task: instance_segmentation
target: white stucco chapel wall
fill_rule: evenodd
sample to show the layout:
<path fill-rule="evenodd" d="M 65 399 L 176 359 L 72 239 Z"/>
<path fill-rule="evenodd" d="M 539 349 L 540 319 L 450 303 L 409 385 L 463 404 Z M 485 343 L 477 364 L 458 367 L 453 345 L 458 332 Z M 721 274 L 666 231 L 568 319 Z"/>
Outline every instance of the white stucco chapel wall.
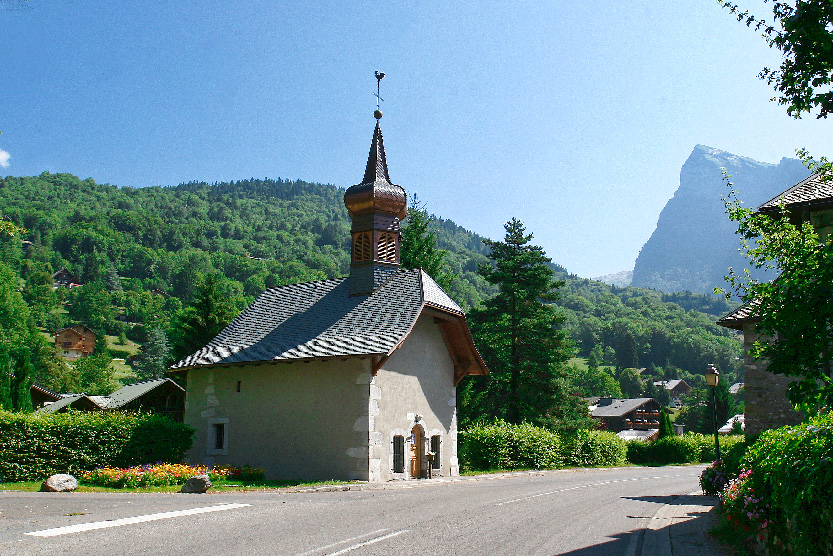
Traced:
<path fill-rule="evenodd" d="M 439 329 L 430 315 L 423 314 L 403 344 L 379 370 L 371 386 L 371 398 L 376 397 L 371 406 L 372 448 L 370 455 L 372 480 L 383 481 L 410 477 L 410 445 L 405 445 L 405 474 L 393 474 L 393 436 L 400 434 L 409 438 L 414 425 L 419 425 L 423 434 L 423 453 L 428 453 L 431 435 L 441 436 L 440 468 L 433 471 L 433 475 L 451 476 L 458 475 L 456 415 L 456 390 L 454 384 L 454 366 Z M 427 459 L 423 458 L 422 468 L 427 470 Z"/>
<path fill-rule="evenodd" d="M 423 314 L 401 346 L 390 357 L 374 377 L 370 358 L 351 358 L 322 361 L 197 368 L 188 370 L 184 421 L 196 429 L 195 442 L 188 456 L 189 463 L 243 465 L 264 468 L 267 478 L 294 479 L 343 479 L 377 481 L 410 478 L 410 446 L 405 447 L 405 474 L 393 473 L 393 436 L 399 434 L 408 438 L 415 424 L 423 431 L 423 453 L 429 452 L 431 435 L 441 438 L 440 465 L 433 475 L 458 475 L 456 415 L 456 390 L 454 386 L 454 366 L 439 329 L 430 315 Z M 226 450 L 214 450 L 213 426 L 224 424 L 227 441 Z M 427 469 L 427 458 L 423 458 L 422 468 Z"/>
<path fill-rule="evenodd" d="M 354 359 L 205 368 L 188 370 L 185 422 L 196 428 L 195 440 L 188 457 L 190 463 L 244 465 L 264 468 L 267 478 L 296 479 L 338 479 L 367 480 L 368 397 L 370 378 L 370 360 Z M 218 454 L 209 443 L 211 439 L 211 428 L 218 419 L 227 419 L 228 449 Z"/>

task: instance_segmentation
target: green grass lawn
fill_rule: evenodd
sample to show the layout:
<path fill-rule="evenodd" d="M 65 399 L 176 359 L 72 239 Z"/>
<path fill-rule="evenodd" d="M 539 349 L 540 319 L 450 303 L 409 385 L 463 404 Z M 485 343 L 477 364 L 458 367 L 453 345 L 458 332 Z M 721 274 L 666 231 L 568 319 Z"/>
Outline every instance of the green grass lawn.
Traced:
<path fill-rule="evenodd" d="M 306 481 L 274 480 L 246 481 L 223 480 L 214 482 L 209 492 L 230 492 L 272 490 L 286 488 L 306 488 L 329 485 L 338 485 L 361 484 L 357 481 L 320 481 L 316 482 Z M 181 484 L 166 486 L 142 488 L 117 488 L 94 486 L 80 484 L 76 492 L 91 492 L 104 493 L 108 492 L 147 493 L 175 493 L 181 489 Z M 0 483 L 0 491 L 14 491 L 39 492 L 42 482 L 31 481 Z"/>

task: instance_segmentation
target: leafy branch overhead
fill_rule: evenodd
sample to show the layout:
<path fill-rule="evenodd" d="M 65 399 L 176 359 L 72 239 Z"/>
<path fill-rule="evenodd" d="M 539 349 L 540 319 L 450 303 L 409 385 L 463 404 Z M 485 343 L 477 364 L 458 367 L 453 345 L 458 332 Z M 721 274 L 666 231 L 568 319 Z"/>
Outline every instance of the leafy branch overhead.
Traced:
<path fill-rule="evenodd" d="M 761 32 L 770 47 L 776 48 L 783 53 L 783 61 L 778 69 L 765 67 L 758 76 L 776 89 L 777 95 L 773 100 L 787 107 L 787 114 L 799 119 L 803 113 L 811 113 L 818 108 L 817 118 L 826 118 L 833 109 L 833 92 L 830 87 L 833 82 L 833 3 L 828 0 L 797 0 L 793 2 L 772 1 L 773 21 L 769 22 L 743 9 L 733 2 L 718 0 L 718 3 L 749 27 Z"/>
<path fill-rule="evenodd" d="M 774 373 L 797 377 L 797 381 L 791 383 L 788 392 L 789 400 L 809 411 L 833 404 L 833 382 L 830 363 L 833 356 L 833 247 L 829 236 L 821 237 L 810 221 L 802 221 L 782 205 L 777 215 L 767 215 L 742 206 L 736 191 L 732 190 L 724 201 L 730 219 L 737 223 L 743 251 L 753 266 L 775 268 L 780 276 L 771 282 L 762 282 L 750 278 L 748 273 L 737 274 L 732 268 L 727 280 L 732 289 L 727 294 L 735 293 L 743 299 L 758 330 L 762 335 L 752 348 L 751 356 L 769 361 L 768 370 Z M 827 181 L 833 179 L 833 169 L 828 161 L 815 162 L 802 151 L 800 155 L 820 180 Z M 731 190 L 732 185 L 727 175 L 727 182 Z"/>

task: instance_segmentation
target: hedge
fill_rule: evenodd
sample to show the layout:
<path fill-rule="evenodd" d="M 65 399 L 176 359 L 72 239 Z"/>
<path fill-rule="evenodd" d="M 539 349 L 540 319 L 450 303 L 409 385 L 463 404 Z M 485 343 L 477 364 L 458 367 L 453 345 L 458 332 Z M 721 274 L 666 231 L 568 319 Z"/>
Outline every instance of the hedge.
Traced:
<path fill-rule="evenodd" d="M 746 480 L 749 489 L 754 492 L 759 505 L 766 510 L 765 518 L 770 522 L 759 532 L 771 555 L 784 554 L 810 556 L 833 554 L 833 448 L 833 417 L 828 415 L 813 418 L 802 424 L 764 432 L 748 449 L 741 465 L 748 473 Z"/>
<path fill-rule="evenodd" d="M 627 443 L 613 432 L 593 430 L 579 430 L 568 438 L 565 447 L 565 461 L 567 465 L 584 467 L 601 466 L 614 466 L 626 463 Z"/>
<path fill-rule="evenodd" d="M 583 430 L 563 439 L 553 432 L 530 424 L 513 425 L 502 421 L 486 424 L 479 424 L 459 434 L 459 452 L 463 470 L 526 469 L 552 469 L 566 466 L 599 466 L 620 465 L 625 463 L 626 446 L 624 441 L 611 432 L 588 430 Z"/>
<path fill-rule="evenodd" d="M 55 473 L 76 473 L 106 466 L 119 468 L 158 462 L 179 463 L 193 442 L 194 428 L 157 414 L 109 412 L 71 412 L 45 415 L 16 413 L 0 411 L 0 481 L 39 481 Z"/>
<path fill-rule="evenodd" d="M 627 461 L 636 464 L 656 464 L 661 465 L 670 464 L 703 463 L 711 462 L 715 459 L 714 442 L 714 437 L 711 435 L 688 433 L 682 436 L 672 436 L 663 438 L 651 443 L 634 441 L 627 444 Z M 736 444 L 743 441 L 743 435 L 722 436 L 720 440 L 721 450 L 728 451 Z"/>
<path fill-rule="evenodd" d="M 519 425 L 513 425 L 502 421 L 486 424 L 478 424 L 465 431 L 460 431 L 458 448 L 463 469 L 469 470 L 516 469 L 523 468 L 544 469 L 560 467 L 563 463 L 561 452 L 561 439 L 555 434 L 545 429 L 526 423 Z"/>

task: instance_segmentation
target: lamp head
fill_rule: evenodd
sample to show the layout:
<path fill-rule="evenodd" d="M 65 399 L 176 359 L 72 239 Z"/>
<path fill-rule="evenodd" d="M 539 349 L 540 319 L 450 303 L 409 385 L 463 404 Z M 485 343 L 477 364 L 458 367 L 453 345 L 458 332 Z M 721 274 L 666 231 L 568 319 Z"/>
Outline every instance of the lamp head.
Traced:
<path fill-rule="evenodd" d="M 714 364 L 709 364 L 705 372 L 705 379 L 708 386 L 712 387 L 716 387 L 719 381 L 719 372 Z"/>

